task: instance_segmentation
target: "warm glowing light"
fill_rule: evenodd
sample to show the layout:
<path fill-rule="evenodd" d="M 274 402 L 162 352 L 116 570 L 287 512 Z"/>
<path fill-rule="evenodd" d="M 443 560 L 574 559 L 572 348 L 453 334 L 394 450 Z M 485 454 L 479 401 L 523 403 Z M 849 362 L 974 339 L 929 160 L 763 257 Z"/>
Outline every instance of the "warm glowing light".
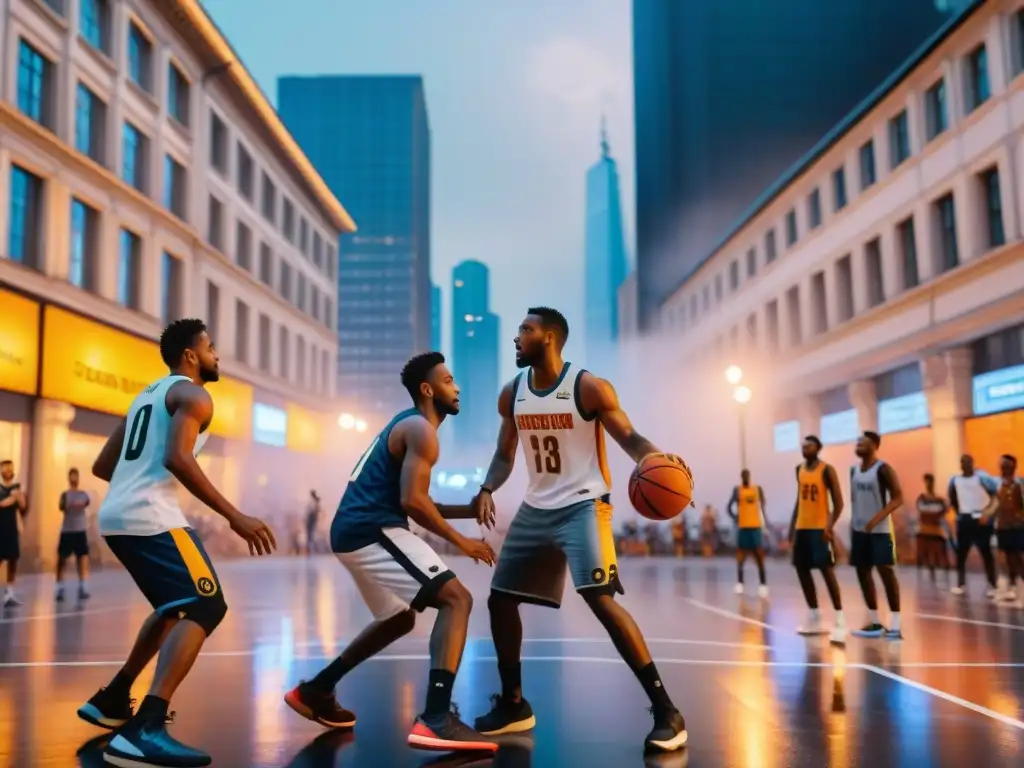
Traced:
<path fill-rule="evenodd" d="M 355 417 L 351 414 L 347 413 L 343 413 L 339 416 L 338 423 L 341 428 L 346 430 L 350 430 L 354 428 L 356 421 Z"/>
<path fill-rule="evenodd" d="M 745 386 L 739 386 L 734 389 L 733 396 L 736 402 L 741 404 L 745 404 L 749 402 L 752 396 L 751 390 Z"/>
<path fill-rule="evenodd" d="M 361 433 L 366 431 L 368 427 L 367 423 L 361 419 L 356 419 L 354 425 L 356 431 Z"/>
<path fill-rule="evenodd" d="M 725 371 L 725 377 L 728 383 L 734 386 L 738 384 L 742 379 L 742 371 L 740 367 L 735 365 L 730 365 Z"/>

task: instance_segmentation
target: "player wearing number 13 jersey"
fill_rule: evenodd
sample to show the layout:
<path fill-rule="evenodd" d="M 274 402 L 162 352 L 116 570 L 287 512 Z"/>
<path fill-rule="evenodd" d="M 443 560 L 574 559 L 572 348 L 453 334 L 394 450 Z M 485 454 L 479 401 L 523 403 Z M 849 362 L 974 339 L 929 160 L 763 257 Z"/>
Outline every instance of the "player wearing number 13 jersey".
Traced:
<path fill-rule="evenodd" d="M 93 467 L 93 474 L 111 484 L 98 513 L 100 533 L 155 610 L 144 623 L 126 663 L 110 682 L 77 711 L 80 718 L 98 726 L 118 730 L 104 751 L 105 762 L 119 766 L 205 766 L 211 763 L 210 755 L 174 740 L 166 730 L 169 700 L 193 664 L 205 641 L 226 615 L 227 606 L 213 566 L 180 508 L 179 491 L 183 488 L 226 519 L 234 531 L 247 540 L 252 554 L 269 554 L 276 546 L 272 533 L 261 521 L 241 514 L 214 487 L 194 458 L 206 441 L 214 404 L 204 385 L 219 380 L 219 358 L 201 320 L 183 319 L 169 325 L 160 338 L 160 353 L 171 374 L 146 387 L 134 400 L 126 417 L 105 444 Z M 133 716 L 131 688 L 140 673 L 159 651 L 158 665 L 148 694 Z"/>
<path fill-rule="evenodd" d="M 515 340 L 517 366 L 525 370 L 504 388 L 497 404 L 502 420 L 497 449 L 484 483 L 474 501 L 478 519 L 486 525 L 494 524 L 493 493 L 509 478 L 518 448 L 521 444 L 529 476 L 527 494 L 507 532 L 494 574 L 488 603 L 502 689 L 491 711 L 475 721 L 477 730 L 489 736 L 528 730 L 536 725 L 532 709 L 522 695 L 520 667 L 522 628 L 518 604 L 525 602 L 559 609 L 567 567 L 575 588 L 610 635 L 616 648 L 641 682 L 651 701 L 655 722 L 645 745 L 655 751 L 673 751 L 686 745 L 685 721 L 667 694 L 638 627 L 626 610 L 613 599 L 621 592 L 612 531 L 612 511 L 609 501 L 610 479 L 605 454 L 605 431 L 637 462 L 658 449 L 634 429 L 619 403 L 611 384 L 562 359 L 561 353 L 569 333 L 567 320 L 556 309 L 530 308 Z"/>

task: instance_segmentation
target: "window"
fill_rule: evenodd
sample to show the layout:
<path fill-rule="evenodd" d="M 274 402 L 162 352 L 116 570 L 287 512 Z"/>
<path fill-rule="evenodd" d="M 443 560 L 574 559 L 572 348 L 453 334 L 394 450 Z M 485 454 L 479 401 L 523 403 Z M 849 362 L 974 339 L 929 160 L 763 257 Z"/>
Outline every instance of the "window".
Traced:
<path fill-rule="evenodd" d="M 309 224 L 303 216 L 300 221 L 300 250 L 305 256 L 309 257 Z"/>
<path fill-rule="evenodd" d="M 265 171 L 262 175 L 262 213 L 264 218 L 271 223 L 275 222 L 276 210 L 276 189 L 272 181 Z"/>
<path fill-rule="evenodd" d="M 722 275 L 718 274 L 715 278 L 715 297 L 716 303 L 721 301 L 723 297 L 723 282 Z"/>
<path fill-rule="evenodd" d="M 259 314 L 259 369 L 265 372 L 270 372 L 271 350 L 271 329 L 269 317 L 263 314 Z"/>
<path fill-rule="evenodd" d="M 793 286 L 787 291 L 786 296 L 788 320 L 789 344 L 792 346 L 799 346 L 802 342 L 802 334 L 800 305 L 799 286 Z"/>
<path fill-rule="evenodd" d="M 916 247 L 916 236 L 913 217 L 910 217 L 897 225 L 897 244 L 900 250 L 900 262 L 902 273 L 902 285 L 904 291 L 916 287 L 919 283 L 919 274 Z"/>
<path fill-rule="evenodd" d="M 854 315 L 853 279 L 852 272 L 852 259 L 849 254 L 839 259 L 836 263 L 837 319 L 840 323 L 850 320 Z"/>
<path fill-rule="evenodd" d="M 219 335 L 219 313 L 220 295 L 218 286 L 208 279 L 207 284 L 207 300 L 206 321 L 208 334 L 215 345 Z"/>
<path fill-rule="evenodd" d="M 147 186 L 147 166 L 149 139 L 137 128 L 132 124 L 126 121 L 123 127 L 123 141 L 122 176 L 123 180 L 139 191 L 145 193 Z"/>
<path fill-rule="evenodd" d="M 737 290 L 739 285 L 740 275 L 739 263 L 738 260 L 733 260 L 730 265 L 729 272 L 729 286 L 731 291 Z"/>
<path fill-rule="evenodd" d="M 273 259 L 271 250 L 269 245 L 261 243 L 260 253 L 259 276 L 261 281 L 268 286 L 273 286 Z"/>
<path fill-rule="evenodd" d="M 140 309 L 140 291 L 141 239 L 128 229 L 121 229 L 119 240 L 119 266 L 118 270 L 116 300 L 125 307 L 136 310 Z"/>
<path fill-rule="evenodd" d="M 867 282 L 868 307 L 875 307 L 883 303 L 885 298 L 881 246 L 880 239 L 876 237 L 865 245 L 865 274 Z"/>
<path fill-rule="evenodd" d="M 190 82 L 176 64 L 170 63 L 168 73 L 168 112 L 177 122 L 186 127 L 190 125 Z"/>
<path fill-rule="evenodd" d="M 315 231 L 313 233 L 313 260 L 316 267 L 322 269 L 323 263 L 323 243 L 322 238 L 319 232 Z"/>
<path fill-rule="evenodd" d="M 319 320 L 321 319 L 320 310 L 321 312 L 321 295 L 317 286 L 311 284 L 311 303 L 310 314 L 314 319 Z"/>
<path fill-rule="evenodd" d="M 129 25 L 128 46 L 129 79 L 142 89 L 148 93 L 152 93 L 153 89 L 152 78 L 152 61 L 153 51 L 152 44 L 149 38 L 133 20 Z"/>
<path fill-rule="evenodd" d="M 889 121 L 890 168 L 894 169 L 910 157 L 911 152 L 910 147 L 907 113 L 905 109 Z"/>
<path fill-rule="evenodd" d="M 56 15 L 64 16 L 65 12 L 65 0 L 43 0 L 44 4 L 48 6 Z"/>
<path fill-rule="evenodd" d="M 959 256 L 957 240 L 957 232 L 954 199 L 952 194 L 948 194 L 934 203 L 937 216 L 940 252 L 941 256 L 940 273 L 956 268 L 959 264 Z"/>
<path fill-rule="evenodd" d="M 778 311 L 778 304 L 777 300 L 773 300 L 766 305 L 765 317 L 766 335 L 766 341 L 769 352 L 776 352 L 779 350 L 779 334 Z"/>
<path fill-rule="evenodd" d="M 283 198 L 283 214 L 282 231 L 286 239 L 290 242 L 294 243 L 295 231 L 295 212 L 293 203 L 288 198 Z"/>
<path fill-rule="evenodd" d="M 1011 29 L 1012 63 L 1012 71 L 1015 76 L 1024 72 L 1024 9 L 1020 9 L 1014 16 Z"/>
<path fill-rule="evenodd" d="M 237 151 L 238 179 L 238 188 L 242 195 L 251 202 L 253 201 L 255 189 L 254 166 L 252 157 L 242 144 L 238 144 Z"/>
<path fill-rule="evenodd" d="M 162 257 L 161 280 L 161 320 L 166 324 L 182 317 L 182 266 L 180 260 L 164 250 Z"/>
<path fill-rule="evenodd" d="M 326 265 L 326 273 L 328 277 L 333 280 L 336 275 L 336 262 L 337 254 L 335 246 L 328 244 L 326 250 L 326 255 L 325 259 Z"/>
<path fill-rule="evenodd" d="M 948 113 L 946 89 L 944 79 L 940 79 L 926 92 L 925 98 L 926 135 L 929 142 L 948 129 Z"/>
<path fill-rule="evenodd" d="M 209 198 L 208 211 L 208 241 L 210 245 L 219 251 L 224 251 L 224 235 L 223 204 L 218 199 L 211 195 Z"/>
<path fill-rule="evenodd" d="M 280 261 L 280 277 L 279 288 L 280 294 L 284 299 L 290 303 L 292 302 L 292 267 L 286 262 Z"/>
<path fill-rule="evenodd" d="M 965 90 L 966 113 L 970 114 L 988 100 L 991 95 L 988 70 L 987 51 L 985 45 L 981 44 L 968 55 L 965 75 L 967 79 Z"/>
<path fill-rule="evenodd" d="M 325 349 L 321 354 L 321 392 L 325 394 L 329 391 L 329 385 L 330 365 L 328 353 Z"/>
<path fill-rule="evenodd" d="M 808 225 L 811 230 L 815 229 L 821 225 L 822 215 L 820 193 L 819 189 L 815 188 L 811 193 L 808 199 Z"/>
<path fill-rule="evenodd" d="M 228 176 L 228 129 L 223 120 L 216 113 L 211 113 L 210 140 L 210 164 L 221 176 Z"/>
<path fill-rule="evenodd" d="M 996 248 L 1005 244 L 1005 235 L 1003 223 L 1003 216 L 1001 200 L 999 171 L 995 166 L 981 174 L 980 178 L 984 191 L 986 210 L 988 248 Z"/>
<path fill-rule="evenodd" d="M 164 167 L 164 206 L 180 218 L 185 220 L 186 188 L 185 168 L 170 155 L 166 155 Z"/>
<path fill-rule="evenodd" d="M 876 181 L 875 157 L 873 140 L 870 140 L 861 147 L 859 152 L 860 168 L 860 185 L 862 191 L 872 186 Z"/>
<path fill-rule="evenodd" d="M 235 309 L 235 356 L 238 361 L 248 365 L 249 361 L 249 339 L 250 333 L 249 324 L 250 316 L 249 307 L 240 300 L 236 300 Z"/>
<path fill-rule="evenodd" d="M 845 174 L 845 168 L 841 167 L 833 171 L 832 178 L 833 185 L 834 211 L 838 212 L 847 206 L 847 194 Z"/>
<path fill-rule="evenodd" d="M 279 327 L 279 345 L 278 368 L 278 374 L 280 377 L 290 381 L 291 377 L 289 347 L 289 341 L 290 341 L 288 329 L 283 325 Z"/>
<path fill-rule="evenodd" d="M 92 47 L 109 55 L 110 51 L 110 0 L 80 0 L 80 35 Z"/>
<path fill-rule="evenodd" d="M 798 238 L 797 222 L 795 209 L 791 209 L 786 216 L 786 241 L 787 247 L 792 247 L 796 242 Z"/>
<path fill-rule="evenodd" d="M 812 334 L 817 335 L 826 333 L 828 326 L 825 277 L 823 272 L 819 271 L 811 277 L 811 286 Z"/>
<path fill-rule="evenodd" d="M 242 268 L 248 271 L 252 270 L 252 233 L 249 227 L 241 221 L 236 222 L 236 234 L 235 253 L 236 263 Z"/>
<path fill-rule="evenodd" d="M 746 260 L 747 277 L 751 278 L 756 275 L 757 267 L 757 255 L 756 248 L 752 247 L 747 251 Z"/>
<path fill-rule="evenodd" d="M 297 272 L 298 276 L 296 302 L 295 303 L 298 309 L 304 312 L 306 311 L 306 303 L 307 283 L 305 275 L 301 272 Z"/>
<path fill-rule="evenodd" d="M 328 329 L 333 329 L 335 326 L 335 322 L 334 307 L 333 302 L 325 296 L 323 304 L 324 308 L 323 312 L 324 324 Z"/>
<path fill-rule="evenodd" d="M 765 234 L 765 242 L 766 264 L 771 264 L 776 259 L 777 255 L 776 251 L 775 230 L 771 229 Z"/>
<path fill-rule="evenodd" d="M 45 127 L 52 129 L 54 118 L 53 89 L 54 64 L 24 40 L 20 40 L 17 85 L 18 108 L 28 117 Z"/>
<path fill-rule="evenodd" d="M 41 271 L 43 264 L 43 180 L 19 166 L 12 164 L 10 198 L 8 259 L 28 267 Z"/>
<path fill-rule="evenodd" d="M 98 257 L 98 232 L 99 216 L 97 211 L 74 197 L 71 204 L 71 235 L 68 279 L 73 285 L 86 290 L 94 291 Z"/>
<path fill-rule="evenodd" d="M 307 383 L 306 358 L 306 348 L 305 341 L 302 337 L 296 336 L 296 355 L 297 383 L 300 388 L 305 388 Z"/>
<path fill-rule="evenodd" d="M 754 312 L 748 315 L 745 325 L 746 335 L 746 343 L 751 348 L 755 348 L 757 344 L 757 316 Z"/>
<path fill-rule="evenodd" d="M 311 366 L 309 388 L 315 392 L 319 392 L 320 385 L 319 364 L 319 353 L 317 348 L 314 344 L 310 344 L 310 358 Z"/>
<path fill-rule="evenodd" d="M 89 89 L 83 84 L 79 82 L 76 93 L 75 136 L 75 148 L 81 153 L 102 164 L 104 159 L 106 111 L 106 105 Z"/>

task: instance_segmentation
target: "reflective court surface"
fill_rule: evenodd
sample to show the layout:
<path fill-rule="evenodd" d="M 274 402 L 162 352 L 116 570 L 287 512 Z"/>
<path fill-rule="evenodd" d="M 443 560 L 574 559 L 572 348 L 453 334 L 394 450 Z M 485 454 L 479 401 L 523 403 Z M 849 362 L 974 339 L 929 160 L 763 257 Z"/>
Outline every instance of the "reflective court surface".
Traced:
<path fill-rule="evenodd" d="M 801 638 L 794 630 L 804 617 L 803 600 L 791 568 L 779 562 L 769 568 L 770 599 L 734 595 L 735 564 L 726 560 L 624 560 L 621 569 L 628 607 L 642 626 L 669 691 L 688 720 L 689 749 L 658 759 L 644 758 L 641 742 L 652 724 L 643 692 L 579 597 L 567 593 L 562 611 L 524 606 L 524 690 L 538 717 L 534 733 L 509 740 L 493 758 L 436 756 L 407 749 L 404 739 L 424 700 L 432 611 L 422 615 L 414 633 L 341 681 L 338 698 L 360 718 L 353 734 L 329 733 L 292 713 L 281 697 L 298 680 L 311 676 L 370 619 L 347 573 L 333 558 L 295 559 L 278 557 L 218 565 L 230 611 L 172 702 L 174 735 L 213 754 L 215 766 L 319 768 L 330 766 L 457 766 L 631 768 L 635 766 L 761 768 L 841 766 L 1024 766 L 1024 610 L 985 603 L 983 583 L 974 575 L 967 601 L 911 569 L 902 570 L 904 642 L 849 639 L 845 650 L 830 648 L 827 637 Z M 30 575 L 18 584 L 26 604 L 0 618 L 0 766 L 102 766 L 100 731 L 75 718 L 76 708 L 110 679 L 122 661 L 149 609 L 125 573 L 111 570 L 92 579 L 93 598 L 83 605 L 53 603 L 51 577 Z M 454 697 L 467 721 L 486 710 L 499 685 L 485 606 L 490 570 L 456 558 L 451 564 L 476 597 L 467 650 Z M 859 626 L 867 617 L 852 568 L 840 568 L 848 625 Z M 152 665 L 133 692 L 141 700 L 151 679 Z M 823 619 L 830 624 L 832 613 L 819 580 Z M 756 590 L 755 569 L 748 564 L 748 593 Z"/>

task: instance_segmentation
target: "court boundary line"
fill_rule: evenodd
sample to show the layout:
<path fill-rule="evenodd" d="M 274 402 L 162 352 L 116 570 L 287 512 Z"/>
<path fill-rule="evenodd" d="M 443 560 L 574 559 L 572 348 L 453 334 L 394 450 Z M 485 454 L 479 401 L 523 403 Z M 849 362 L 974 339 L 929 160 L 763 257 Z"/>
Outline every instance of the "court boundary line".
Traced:
<path fill-rule="evenodd" d="M 748 649 L 772 651 L 772 646 L 764 644 L 729 641 L 646 637 L 645 641 L 649 644 L 680 645 L 742 649 Z M 611 639 L 606 636 L 593 638 L 581 637 L 551 638 L 522 638 L 523 644 L 558 643 L 605 644 L 612 644 Z M 322 647 L 323 643 L 319 639 L 294 643 L 295 648 L 311 648 Z M 428 643 L 429 637 L 400 638 L 396 643 L 423 644 Z M 467 642 L 493 642 L 491 636 L 476 636 L 467 638 Z M 352 638 L 339 638 L 338 644 L 350 642 Z M 275 640 L 262 641 L 273 644 Z"/>
<path fill-rule="evenodd" d="M 110 607 L 90 608 L 79 610 L 72 610 L 61 612 L 55 612 L 43 614 L 35 614 L 23 616 L 12 616 L 0 617 L 0 625 L 5 624 L 10 624 L 25 623 L 50 619 L 70 618 L 91 615 L 120 612 L 129 610 L 134 606 L 108 606 Z"/>
<path fill-rule="evenodd" d="M 779 628 L 756 619 L 751 618 L 730 610 L 702 601 L 692 597 L 685 597 L 684 600 L 690 604 L 696 607 L 722 617 L 746 623 L 764 629 L 774 631 L 779 631 Z"/>
<path fill-rule="evenodd" d="M 946 616 L 938 614 L 916 613 L 915 616 L 921 619 L 937 621 L 944 621 L 981 626 L 1019 631 L 1024 631 L 1024 625 L 965 618 L 956 616 Z"/>

